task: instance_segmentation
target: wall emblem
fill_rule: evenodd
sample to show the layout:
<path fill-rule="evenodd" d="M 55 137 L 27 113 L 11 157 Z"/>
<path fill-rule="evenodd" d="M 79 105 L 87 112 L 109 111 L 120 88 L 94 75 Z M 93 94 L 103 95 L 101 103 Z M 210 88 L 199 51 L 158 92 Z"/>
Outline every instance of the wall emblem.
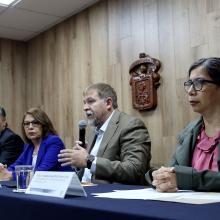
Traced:
<path fill-rule="evenodd" d="M 129 72 L 131 76 L 130 80 L 130 84 L 132 88 L 132 100 L 133 108 L 140 110 L 148 110 L 156 108 L 157 104 L 157 89 L 160 84 L 159 82 L 160 78 L 160 74 L 159 76 L 158 71 L 159 70 L 161 65 L 159 60 L 152 58 L 144 53 L 140 53 L 139 57 L 140 59 L 131 64 L 130 69 L 129 67 Z"/>

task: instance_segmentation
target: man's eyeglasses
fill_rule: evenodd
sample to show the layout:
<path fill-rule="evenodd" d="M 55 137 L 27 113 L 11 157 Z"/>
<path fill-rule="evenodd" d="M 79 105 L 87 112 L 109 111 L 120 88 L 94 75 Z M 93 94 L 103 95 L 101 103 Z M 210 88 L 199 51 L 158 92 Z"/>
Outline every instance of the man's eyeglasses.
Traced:
<path fill-rule="evenodd" d="M 23 124 L 24 127 L 27 128 L 31 125 L 34 127 L 36 127 L 41 123 L 35 120 L 32 121 L 24 121 Z"/>
<path fill-rule="evenodd" d="M 194 87 L 192 88 L 196 91 L 201 91 L 203 87 L 204 84 L 208 83 L 217 84 L 215 81 L 207 80 L 201 78 L 197 78 L 199 79 L 189 80 L 185 82 L 184 83 L 184 87 L 186 92 L 188 92 L 191 87 L 192 86 Z"/>

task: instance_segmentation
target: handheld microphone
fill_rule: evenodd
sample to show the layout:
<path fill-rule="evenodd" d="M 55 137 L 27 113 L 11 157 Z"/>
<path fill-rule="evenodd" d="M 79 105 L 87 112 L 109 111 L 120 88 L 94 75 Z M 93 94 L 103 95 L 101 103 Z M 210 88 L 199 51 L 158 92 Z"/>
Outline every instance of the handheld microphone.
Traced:
<path fill-rule="evenodd" d="M 79 145 L 84 148 L 85 148 L 85 135 L 86 131 L 87 121 L 83 120 L 82 120 L 81 121 L 80 120 L 78 124 L 79 128 L 79 141 L 83 142 L 82 143 L 82 144 Z"/>

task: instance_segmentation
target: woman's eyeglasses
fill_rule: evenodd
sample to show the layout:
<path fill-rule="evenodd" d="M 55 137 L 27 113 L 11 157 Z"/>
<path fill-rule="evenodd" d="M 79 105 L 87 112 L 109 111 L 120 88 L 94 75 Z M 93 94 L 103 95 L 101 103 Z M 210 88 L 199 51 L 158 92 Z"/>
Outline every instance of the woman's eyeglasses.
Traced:
<path fill-rule="evenodd" d="M 32 120 L 34 121 L 24 121 L 23 124 L 24 127 L 27 128 L 31 125 L 34 127 L 36 127 L 41 123 L 36 120 Z"/>
<path fill-rule="evenodd" d="M 184 83 L 184 87 L 186 92 L 188 92 L 191 87 L 192 86 L 194 87 L 192 88 L 196 91 L 201 91 L 204 85 L 205 84 L 207 83 L 218 84 L 214 81 L 208 80 L 200 78 L 192 80 L 189 80 L 185 82 Z"/>

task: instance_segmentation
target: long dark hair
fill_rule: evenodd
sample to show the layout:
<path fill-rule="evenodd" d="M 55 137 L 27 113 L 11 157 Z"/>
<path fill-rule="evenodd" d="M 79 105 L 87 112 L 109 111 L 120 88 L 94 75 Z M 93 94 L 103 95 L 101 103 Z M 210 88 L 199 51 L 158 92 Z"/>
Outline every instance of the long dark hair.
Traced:
<path fill-rule="evenodd" d="M 192 70 L 193 70 L 201 66 L 207 73 L 214 82 L 216 82 L 217 85 L 220 86 L 220 58 L 218 57 L 211 57 L 209 58 L 204 58 L 200 59 L 192 64 L 189 69 L 189 77 L 190 75 Z"/>
<path fill-rule="evenodd" d="M 51 134 L 57 135 L 57 131 L 55 130 L 53 125 L 47 114 L 44 111 L 37 107 L 33 107 L 35 108 L 31 108 L 26 112 L 25 113 L 23 117 L 22 124 L 22 130 L 23 136 L 25 140 L 27 143 L 31 143 L 31 140 L 27 138 L 23 124 L 24 122 L 24 120 L 27 115 L 31 115 L 42 127 L 42 138 L 44 138 Z"/>

